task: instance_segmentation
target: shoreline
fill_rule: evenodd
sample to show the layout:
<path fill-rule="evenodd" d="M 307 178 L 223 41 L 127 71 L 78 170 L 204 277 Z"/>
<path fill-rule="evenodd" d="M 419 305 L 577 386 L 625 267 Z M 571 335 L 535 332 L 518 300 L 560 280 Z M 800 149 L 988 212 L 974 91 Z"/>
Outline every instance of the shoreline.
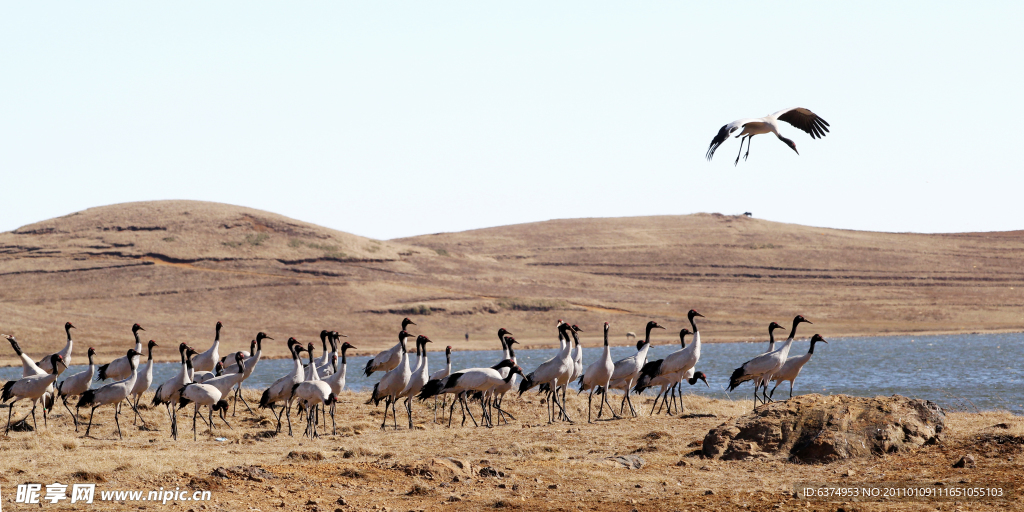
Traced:
<path fill-rule="evenodd" d="M 932 330 L 926 331 L 903 331 L 869 334 L 850 334 L 830 335 L 828 339 L 844 339 L 874 337 L 924 336 L 972 335 L 1005 334 L 1024 333 L 1024 329 L 993 329 L 989 330 L 955 331 Z M 712 340 L 702 340 L 702 344 L 735 343 L 760 343 L 768 341 L 762 338 L 755 339 L 749 338 L 725 337 Z M 520 342 L 519 350 L 542 350 L 555 348 L 553 342 L 542 342 L 529 339 L 525 342 Z M 496 347 L 482 347 L 486 344 L 494 344 L 493 341 L 480 342 L 474 341 L 471 347 L 459 348 L 453 347 L 453 351 L 492 351 L 501 350 Z M 363 349 L 348 352 L 349 357 L 360 357 L 373 356 L 392 345 L 389 340 L 386 345 L 379 345 L 379 349 L 375 350 Z M 586 349 L 598 348 L 603 345 L 600 338 L 581 338 L 581 346 Z M 20 360 L 13 357 L 0 358 L 0 368 L 21 366 Z M 166 358 L 154 357 L 154 363 L 179 363 L 178 358 Z M 273 360 L 290 358 L 285 354 L 278 355 L 262 355 L 261 359 Z M 651 346 L 658 346 L 672 345 L 677 342 L 665 342 L 661 340 L 653 340 Z M 609 345 L 615 347 L 627 346 L 631 343 L 614 342 L 610 340 Z M 427 351 L 443 353 L 445 349 L 441 348 Z M 798 337 L 795 341 L 802 341 L 810 336 Z M 223 355 L 232 351 L 222 351 Z"/>

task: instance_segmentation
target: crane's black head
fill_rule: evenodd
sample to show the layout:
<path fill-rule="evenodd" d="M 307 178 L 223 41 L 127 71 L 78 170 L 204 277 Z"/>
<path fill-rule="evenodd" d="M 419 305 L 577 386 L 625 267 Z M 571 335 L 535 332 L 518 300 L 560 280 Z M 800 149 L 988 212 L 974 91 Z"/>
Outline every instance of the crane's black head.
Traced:
<path fill-rule="evenodd" d="M 508 331 L 504 328 L 499 328 L 498 333 L 499 338 L 503 340 L 506 335 L 511 335 L 512 333 Z"/>
<path fill-rule="evenodd" d="M 610 327 L 610 326 L 609 322 L 604 322 L 604 330 L 606 334 L 609 331 Z"/>
<path fill-rule="evenodd" d="M 320 338 L 322 342 L 326 342 L 326 339 L 329 334 L 330 333 L 326 330 L 322 330 L 320 334 Z"/>
<path fill-rule="evenodd" d="M 710 386 L 707 380 L 707 375 L 700 371 L 696 371 L 693 376 L 690 383 L 692 385 L 696 383 L 698 379 L 699 380 L 704 382 L 709 389 Z"/>
<path fill-rule="evenodd" d="M 784 137 L 783 138 L 780 134 L 779 139 L 781 140 L 795 152 L 799 155 L 799 153 L 794 142 L 791 140 Z"/>
<path fill-rule="evenodd" d="M 694 317 L 703 317 L 705 316 L 692 309 L 688 312 L 688 318 L 691 322 Z"/>
<path fill-rule="evenodd" d="M 215 326 L 217 331 L 219 331 L 222 327 L 223 326 L 221 321 L 218 321 Z"/>
<path fill-rule="evenodd" d="M 446 353 L 446 355 L 450 355 L 452 351 L 452 347 L 451 346 L 447 346 L 445 351 Z"/>
<path fill-rule="evenodd" d="M 179 344 L 179 352 L 182 353 L 183 353 L 189 348 L 187 344 L 183 342 Z"/>
<path fill-rule="evenodd" d="M 768 328 L 770 333 L 774 331 L 776 329 L 782 329 L 783 327 L 779 324 L 778 323 L 773 321 L 769 324 Z"/>
<path fill-rule="evenodd" d="M 402 330 L 406 330 L 407 326 L 410 325 L 417 325 L 417 324 L 407 317 L 403 319 L 402 324 Z"/>
<path fill-rule="evenodd" d="M 135 333 L 136 333 L 141 330 L 145 331 L 139 324 L 135 323 L 132 328 L 132 332 Z"/>
<path fill-rule="evenodd" d="M 654 328 L 665 329 L 665 328 L 654 321 L 649 321 L 646 327 L 648 331 Z"/>
<path fill-rule="evenodd" d="M 256 340 L 251 340 L 250 345 L 250 352 L 253 353 L 255 351 L 257 344 Z"/>
<path fill-rule="evenodd" d="M 571 326 L 574 332 L 584 332 L 584 330 L 577 325 L 575 324 L 574 324 Z"/>
<path fill-rule="evenodd" d="M 524 375 L 523 371 L 521 367 L 517 365 L 513 365 L 510 371 L 510 372 L 514 374 Z"/>
<path fill-rule="evenodd" d="M 342 344 L 341 349 L 342 353 L 349 349 L 354 349 L 355 347 L 348 342 L 347 341 Z"/>
<path fill-rule="evenodd" d="M 148 348 L 151 349 L 154 347 L 158 346 L 157 342 L 154 341 L 156 340 L 149 340 L 148 344 Z"/>
<path fill-rule="evenodd" d="M 342 338 L 340 337 L 345 337 L 347 338 L 349 336 L 340 333 L 336 331 L 332 331 L 332 335 L 337 339 Z"/>
<path fill-rule="evenodd" d="M 417 343 L 424 343 L 422 344 L 433 342 L 429 338 L 423 335 L 419 335 L 417 338 Z"/>
<path fill-rule="evenodd" d="M 502 368 L 512 368 L 516 366 L 514 362 L 513 362 L 509 359 L 505 359 L 500 362 L 492 368 L 500 370 Z"/>
<path fill-rule="evenodd" d="M 66 369 L 67 367 L 63 357 L 58 354 L 53 354 L 51 357 L 51 366 L 53 369 L 54 373 L 57 373 L 57 365 L 58 363 Z"/>
<path fill-rule="evenodd" d="M 219 376 L 223 371 L 224 369 L 224 365 L 222 361 L 217 361 L 214 368 L 214 373 Z"/>
<path fill-rule="evenodd" d="M 812 344 L 818 342 L 828 343 L 827 342 L 820 334 L 814 334 L 810 341 Z"/>
<path fill-rule="evenodd" d="M 217 403 L 213 405 L 212 410 L 215 411 L 222 411 L 226 412 L 228 409 L 228 402 L 224 399 L 220 399 Z"/>
<path fill-rule="evenodd" d="M 403 341 L 405 339 L 411 336 L 411 334 L 404 330 L 402 330 L 398 335 L 399 341 Z"/>
<path fill-rule="evenodd" d="M 685 328 L 684 328 L 680 330 L 679 334 L 681 339 L 682 339 L 687 335 L 693 334 L 692 333 L 689 329 Z"/>
<path fill-rule="evenodd" d="M 796 325 L 800 323 L 806 323 L 811 324 L 813 323 L 806 319 L 801 315 L 797 315 L 794 319 L 793 323 Z"/>
<path fill-rule="evenodd" d="M 235 357 L 236 362 L 237 362 L 241 363 L 244 359 L 244 357 L 242 353 L 240 352 L 236 352 Z"/>
<path fill-rule="evenodd" d="M 137 351 L 133 349 L 129 349 L 127 352 L 127 357 L 130 359 L 136 356 L 141 356 L 141 354 Z M 196 352 L 194 351 L 190 351 L 194 354 Z"/>
<path fill-rule="evenodd" d="M 264 339 L 272 340 L 274 339 L 270 337 L 263 332 L 258 332 L 258 333 L 256 337 L 257 341 L 260 341 Z"/>
<path fill-rule="evenodd" d="M 513 344 L 517 344 L 519 343 L 515 338 L 511 336 L 507 336 L 506 338 L 505 336 L 505 342 L 510 346 Z"/>
<path fill-rule="evenodd" d="M 307 349 L 306 349 L 309 354 L 312 355 L 313 353 L 314 347 L 313 343 L 308 343 Z"/>
<path fill-rule="evenodd" d="M 66 322 L 65 325 L 65 329 L 66 331 L 70 329 L 75 328 L 75 326 L 70 323 L 72 322 Z"/>
<path fill-rule="evenodd" d="M 89 347 L 87 354 L 89 356 L 94 356 L 96 352 L 94 348 L 93 347 Z"/>

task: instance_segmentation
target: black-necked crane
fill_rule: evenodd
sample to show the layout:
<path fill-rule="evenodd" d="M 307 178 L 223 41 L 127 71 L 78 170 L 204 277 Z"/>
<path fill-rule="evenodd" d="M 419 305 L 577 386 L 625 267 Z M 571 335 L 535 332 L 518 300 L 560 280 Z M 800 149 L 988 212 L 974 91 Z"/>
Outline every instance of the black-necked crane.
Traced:
<path fill-rule="evenodd" d="M 389 349 L 381 352 L 368 361 L 364 369 L 365 376 L 370 376 L 375 372 L 380 371 L 387 372 L 392 370 L 400 364 L 403 352 L 402 344 L 400 343 Z M 407 331 L 408 325 L 417 325 L 408 318 L 404 318 L 402 322 L 402 332 Z"/>
<path fill-rule="evenodd" d="M 220 344 L 220 336 L 222 327 L 222 323 L 218 321 L 215 327 L 215 338 L 210 348 L 205 351 L 198 354 L 193 358 L 193 367 L 196 372 L 210 372 L 214 371 L 216 363 L 220 360 L 219 350 Z"/>
<path fill-rule="evenodd" d="M 211 385 L 202 383 L 188 383 L 178 390 L 178 409 L 184 408 L 190 403 L 194 403 L 193 425 L 194 441 L 197 440 L 197 429 L 196 420 L 198 416 L 198 411 L 201 406 L 206 406 L 210 409 L 208 425 L 212 435 L 213 421 L 213 412 L 218 411 L 221 418 L 229 428 L 232 428 L 225 418 L 225 413 L 228 407 L 227 401 L 222 399 L 222 394 L 217 388 Z"/>
<path fill-rule="evenodd" d="M 91 382 L 96 369 L 94 361 L 95 349 L 91 347 L 87 350 L 89 364 L 86 370 L 77 373 L 68 377 L 57 386 L 58 396 L 60 396 L 65 407 L 73 419 L 77 433 L 78 429 L 78 410 L 72 412 L 69 407 L 67 402 L 69 397 L 75 396 L 79 396 L 90 388 Z"/>
<path fill-rule="evenodd" d="M 324 380 L 331 386 L 332 391 L 337 398 L 346 385 L 347 363 L 346 352 L 350 349 L 356 348 L 346 341 L 340 346 L 341 360 L 340 367 L 336 367 L 331 375 Z M 329 405 L 332 418 L 332 432 L 336 434 L 335 412 L 337 400 Z M 332 361 L 333 364 L 337 365 L 337 356 L 335 355 Z M 338 338 L 334 340 L 337 342 Z"/>
<path fill-rule="evenodd" d="M 548 423 L 552 423 L 555 418 L 556 410 L 568 419 L 564 406 L 559 400 L 556 381 L 564 375 L 568 375 L 571 371 L 573 363 L 570 355 L 571 345 L 569 341 L 569 332 L 573 328 L 568 324 L 563 322 L 558 325 L 559 335 L 559 340 L 566 340 L 559 352 L 553 357 L 544 362 L 534 371 L 524 377 L 519 387 L 519 395 L 537 385 L 548 384 L 546 398 L 548 405 Z"/>
<path fill-rule="evenodd" d="M 57 353 L 50 356 L 51 373 L 40 375 L 33 375 L 19 379 L 9 381 L 4 384 L 0 393 L 0 403 L 5 403 L 9 400 L 14 399 L 8 406 L 9 410 L 8 424 L 5 430 L 5 434 L 9 431 L 11 424 L 11 416 L 16 402 L 23 399 L 29 399 L 33 404 L 31 412 L 33 420 L 33 427 L 37 432 L 35 410 L 37 404 L 50 387 L 54 384 L 61 370 L 61 366 L 66 367 L 63 362 L 63 358 Z M 46 425 L 47 409 L 44 403 L 44 425 Z"/>
<path fill-rule="evenodd" d="M 579 378 L 580 392 L 589 390 L 588 401 L 588 424 L 591 420 L 592 397 L 596 388 L 600 386 L 608 388 L 614 368 L 614 364 L 610 355 L 609 337 L 610 323 L 604 322 L 604 342 L 602 356 L 588 367 Z M 614 417 L 618 418 L 607 398 L 608 393 L 603 393 L 599 400 L 601 402 L 598 416 L 599 420 L 603 413 L 603 408 L 606 403 Z"/>
<path fill-rule="evenodd" d="M 653 385 L 651 381 L 662 376 L 668 377 L 661 380 L 663 387 L 661 392 L 664 392 L 670 384 L 672 374 L 682 374 L 695 367 L 700 358 L 701 348 L 701 342 L 699 330 L 695 323 L 695 317 L 703 317 L 703 315 L 692 309 L 688 313 L 688 319 L 692 329 L 693 341 L 689 346 L 685 345 L 684 337 L 689 331 L 680 333 L 682 348 L 670 354 L 659 363 L 655 362 L 646 365 L 641 369 L 641 373 L 636 382 L 636 389 L 642 390 Z M 652 406 L 652 415 L 654 410 Z"/>
<path fill-rule="evenodd" d="M 367 403 L 373 402 L 377 406 L 382 400 L 386 403 L 381 430 L 385 430 L 389 406 L 391 408 L 394 421 L 394 428 L 397 430 L 396 397 L 405 387 L 411 378 L 411 370 L 409 366 L 407 347 L 406 341 L 411 335 L 404 330 L 399 333 L 399 341 L 401 356 L 399 364 L 394 368 L 386 373 L 374 387 L 370 398 Z"/>
<path fill-rule="evenodd" d="M 130 372 L 127 378 L 111 383 L 96 389 L 89 389 L 81 395 L 76 407 L 91 406 L 90 420 L 87 428 L 86 437 L 90 434 L 92 420 L 96 409 L 103 405 L 114 404 L 115 421 L 119 438 L 123 438 L 119 424 L 119 413 L 122 401 L 126 400 L 137 379 L 137 369 L 136 362 L 141 354 L 131 348 L 126 354 L 125 359 L 130 366 Z"/>
<path fill-rule="evenodd" d="M 450 375 L 452 370 L 451 359 L 452 346 L 447 346 L 445 351 L 446 357 L 446 367 L 439 370 L 430 375 L 428 380 L 440 380 Z M 447 396 L 446 394 L 442 396 L 443 400 L 441 408 L 442 410 L 442 421 L 443 419 L 443 411 L 447 405 Z M 436 423 L 437 417 L 436 418 L 437 407 L 437 396 L 435 396 L 434 405 L 434 420 Z"/>
<path fill-rule="evenodd" d="M 781 325 L 773 321 L 768 325 L 769 333 L 769 345 L 768 352 L 774 352 L 776 343 L 774 336 L 774 330 L 783 328 Z M 763 376 L 754 380 L 755 394 L 755 403 L 759 400 L 757 393 L 759 388 L 766 386 L 767 381 L 765 376 Z M 794 324 L 794 329 L 790 337 L 795 336 L 795 327 L 799 322 Z"/>
<path fill-rule="evenodd" d="M 828 342 L 819 335 L 815 333 L 810 342 L 810 346 L 808 351 L 805 355 L 788 358 L 782 368 L 772 375 L 772 381 L 776 383 L 769 394 L 769 399 L 773 396 L 775 389 L 783 382 L 788 381 L 790 384 L 790 398 L 792 398 L 793 386 L 795 381 L 803 367 L 812 357 L 815 343 L 820 342 L 826 343 Z"/>
<path fill-rule="evenodd" d="M 641 370 L 646 362 L 647 353 L 650 347 L 650 335 L 653 328 L 665 329 L 654 321 L 649 321 L 645 328 L 645 339 L 637 344 L 638 353 L 615 362 L 612 376 L 609 385 L 612 389 L 617 388 L 617 382 L 625 390 L 620 412 L 624 411 L 625 404 L 629 405 L 632 416 L 638 416 L 630 398 L 630 389 L 639 377 Z M 608 388 L 604 388 L 604 392 L 608 393 Z"/>
<path fill-rule="evenodd" d="M 138 358 L 131 365 L 125 357 L 121 357 L 116 359 L 105 365 L 101 365 L 98 369 L 96 379 L 98 381 L 102 381 L 107 379 L 122 380 L 128 377 L 132 371 L 132 367 L 138 367 Z M 136 354 L 141 355 L 142 345 L 138 332 L 145 330 L 137 323 L 133 325 L 132 330 L 135 340 L 135 345 L 134 350 Z"/>
<path fill-rule="evenodd" d="M 293 360 L 293 366 L 290 372 L 273 383 L 262 393 L 259 408 L 270 408 L 277 420 L 277 432 L 281 431 L 281 415 L 287 415 L 290 436 L 293 435 L 290 419 L 291 393 L 293 386 L 303 381 L 304 371 L 298 352 L 303 349 L 294 337 L 290 337 L 287 342 L 288 348 Z M 284 401 L 285 405 L 279 414 L 275 409 L 275 404 L 280 401 Z"/>
<path fill-rule="evenodd" d="M 227 397 L 234 387 L 241 384 L 244 379 L 244 358 L 241 353 L 237 352 L 234 355 L 234 363 L 230 366 L 234 371 L 231 373 L 224 372 L 219 376 L 207 380 L 201 383 L 217 388 L 220 392 L 222 397 Z M 219 361 L 218 364 L 224 364 Z"/>
<path fill-rule="evenodd" d="M 742 383 L 748 380 L 762 380 L 767 383 L 771 376 L 783 366 L 788 356 L 795 334 L 796 328 L 800 323 L 809 322 L 799 315 L 794 320 L 790 338 L 785 341 L 780 348 L 760 355 L 746 362 L 734 371 L 730 378 L 728 391 L 732 391 Z M 771 399 L 765 394 L 762 399 L 766 404 Z M 755 409 L 757 404 L 756 397 L 756 387 L 755 390 Z"/>
<path fill-rule="evenodd" d="M 177 434 L 176 423 L 176 409 L 173 404 L 178 400 L 180 389 L 186 384 L 192 382 L 187 370 L 187 352 L 192 349 L 183 341 L 179 346 L 181 365 L 179 372 L 164 382 L 156 389 L 151 403 L 155 406 L 162 404 L 166 406 L 169 419 L 171 422 L 172 436 L 176 438 Z"/>
<path fill-rule="evenodd" d="M 130 402 L 134 411 L 133 424 L 135 424 L 135 419 L 142 419 L 144 426 L 145 421 L 138 410 L 138 403 L 142 396 L 151 386 L 153 382 L 153 348 L 159 345 L 153 340 L 148 341 L 148 356 L 145 368 L 140 368 L 138 374 L 135 384 L 130 393 L 129 397 L 134 397 L 134 403 Z"/>
<path fill-rule="evenodd" d="M 522 369 L 510 360 L 504 360 L 494 367 L 488 368 L 475 368 L 458 371 L 442 379 L 429 381 L 416 397 L 420 400 L 424 400 L 442 393 L 450 393 L 458 397 L 450 406 L 448 427 L 452 426 L 451 421 L 456 400 L 460 403 L 464 412 L 469 412 L 470 418 L 477 424 L 465 400 L 466 393 L 479 392 L 486 394 L 502 382 L 506 382 L 517 374 L 522 375 Z M 485 405 L 481 403 L 483 420 L 490 426 Z M 504 368 L 510 368 L 509 372 L 503 379 L 501 371 Z"/>
<path fill-rule="evenodd" d="M 320 436 L 317 432 L 318 417 L 320 406 L 330 406 L 336 399 L 329 384 L 321 380 L 316 370 L 316 363 L 314 359 L 314 343 L 309 343 L 306 351 L 308 356 L 310 372 L 306 380 L 293 386 L 292 393 L 293 397 L 297 399 L 300 407 L 304 407 L 307 425 L 304 435 L 313 438 Z"/>
<path fill-rule="evenodd" d="M 829 131 L 829 124 L 823 119 L 806 108 L 797 107 L 779 111 L 762 118 L 752 118 L 736 120 L 722 127 L 712 141 L 705 157 L 710 161 L 718 148 L 722 144 L 731 136 L 741 138 L 740 149 L 734 165 L 738 163 L 745 139 L 747 143 L 747 152 L 744 159 L 749 155 L 750 147 L 750 141 L 754 135 L 772 133 L 798 154 L 795 142 L 780 135 L 778 121 L 784 121 L 816 138 L 824 137 Z"/>
<path fill-rule="evenodd" d="M 61 355 L 66 365 L 70 366 L 73 344 L 72 335 L 71 337 L 70 329 L 75 328 L 70 322 L 66 322 L 64 328 L 66 332 L 66 345 L 59 351 L 55 354 Z M 52 371 L 50 364 L 52 354 L 44 357 L 35 364 L 47 373 Z"/>
<path fill-rule="evenodd" d="M 415 396 L 419 392 L 429 379 L 429 371 L 426 344 L 432 342 L 429 338 L 423 335 L 419 335 L 416 340 L 417 350 L 417 366 L 411 373 L 409 381 L 403 390 L 395 396 L 395 400 L 405 397 L 404 404 L 407 412 L 410 430 L 414 428 L 412 417 L 412 411 L 411 398 Z"/>
<path fill-rule="evenodd" d="M 248 379 L 251 375 L 258 362 L 260 361 L 262 353 L 262 342 L 264 339 L 269 340 L 274 340 L 261 331 L 256 335 L 256 339 L 252 341 L 252 355 L 247 355 L 243 365 L 243 375 L 242 382 Z M 241 382 L 234 391 L 234 405 L 232 415 L 234 416 L 237 411 L 237 401 L 241 399 L 249 412 L 254 413 L 241 392 Z M 225 373 L 230 373 L 231 368 L 225 370 Z"/>
<path fill-rule="evenodd" d="M 510 379 L 498 385 L 493 391 L 494 395 L 493 400 L 494 407 L 498 410 L 499 417 L 499 421 L 503 420 L 507 423 L 506 415 L 513 420 L 516 420 L 512 414 L 502 408 L 504 396 L 518 385 L 518 374 L 513 374 Z M 511 361 L 515 364 L 518 364 L 513 345 L 519 342 L 510 334 L 503 337 L 505 348 L 508 354 L 507 359 Z M 506 368 L 501 370 L 503 378 L 507 376 L 510 369 Z"/>

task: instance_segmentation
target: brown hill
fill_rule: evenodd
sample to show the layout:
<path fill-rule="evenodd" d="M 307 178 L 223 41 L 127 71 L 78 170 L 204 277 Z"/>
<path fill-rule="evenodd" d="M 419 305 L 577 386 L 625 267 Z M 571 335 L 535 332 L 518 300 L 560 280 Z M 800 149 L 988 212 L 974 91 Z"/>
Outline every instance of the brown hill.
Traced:
<path fill-rule="evenodd" d="M 494 348 L 493 334 L 500 325 L 511 329 L 521 341 L 550 344 L 555 319 L 563 317 L 583 326 L 594 344 L 602 321 L 612 321 L 617 343 L 651 317 L 677 331 L 691 307 L 705 314 L 704 340 L 762 339 L 766 325 L 802 312 L 826 336 L 905 332 L 1020 330 L 1024 325 L 1024 232 L 921 235 L 863 232 L 817 228 L 714 214 L 634 218 L 562 220 L 385 241 L 372 240 L 248 208 L 193 201 L 160 201 L 99 207 L 0 234 L 0 332 L 17 335 L 32 355 L 58 350 L 63 344 L 62 322 L 69 320 L 78 325 L 77 346 L 97 346 L 103 359 L 130 347 L 130 324 L 140 322 L 151 338 L 166 342 L 161 359 L 174 358 L 169 346 L 182 340 L 206 349 L 217 319 L 225 322 L 225 350 L 244 347 L 259 329 L 278 339 L 271 352 L 283 356 L 282 343 L 289 335 L 310 342 L 323 327 L 344 331 L 364 353 L 392 345 L 401 316 L 411 316 L 439 347 L 450 344 L 457 349 Z M 670 342 L 673 330 L 658 333 L 658 342 Z M 14 363 L 13 352 L 3 350 L 0 362 Z"/>

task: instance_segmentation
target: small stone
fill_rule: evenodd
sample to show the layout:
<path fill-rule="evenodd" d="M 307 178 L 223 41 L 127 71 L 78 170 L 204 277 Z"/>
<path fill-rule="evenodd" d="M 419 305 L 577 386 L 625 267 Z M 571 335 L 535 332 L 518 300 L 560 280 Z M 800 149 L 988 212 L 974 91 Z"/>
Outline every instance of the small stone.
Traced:
<path fill-rule="evenodd" d="M 856 471 L 852 469 L 848 470 L 841 476 L 847 477 L 851 477 L 856 475 Z"/>
<path fill-rule="evenodd" d="M 306 503 L 307 506 L 312 505 L 316 505 L 319 503 L 314 499 L 309 499 Z"/>
<path fill-rule="evenodd" d="M 557 484 L 550 484 L 548 487 L 548 489 L 555 490 L 559 488 L 559 485 Z"/>
<path fill-rule="evenodd" d="M 702 471 L 712 471 L 712 469 L 708 466 L 703 466 L 699 469 Z"/>
<path fill-rule="evenodd" d="M 689 464 L 688 462 L 684 460 L 679 460 L 675 465 L 678 467 L 684 467 L 688 465 Z"/>
<path fill-rule="evenodd" d="M 955 468 L 976 468 L 976 461 L 973 455 L 968 454 L 965 455 L 952 466 Z"/>
<path fill-rule="evenodd" d="M 348 504 L 344 498 L 344 497 L 339 497 L 336 502 L 339 505 L 344 506 Z"/>
<path fill-rule="evenodd" d="M 497 487 L 503 489 L 507 488 L 507 485 L 504 483 L 502 483 L 497 486 Z"/>
<path fill-rule="evenodd" d="M 449 502 L 458 502 L 462 501 L 462 497 L 461 499 L 460 497 L 455 495 L 451 495 L 448 499 Z"/>
<path fill-rule="evenodd" d="M 709 495 L 714 495 L 715 493 L 714 491 L 709 489 L 704 492 L 704 495 L 708 496 Z"/>
<path fill-rule="evenodd" d="M 635 485 L 635 488 L 641 488 L 643 487 L 641 483 L 640 485 L 639 483 Z"/>
<path fill-rule="evenodd" d="M 520 488 L 519 484 L 513 484 L 511 488 L 514 491 L 518 491 Z"/>

